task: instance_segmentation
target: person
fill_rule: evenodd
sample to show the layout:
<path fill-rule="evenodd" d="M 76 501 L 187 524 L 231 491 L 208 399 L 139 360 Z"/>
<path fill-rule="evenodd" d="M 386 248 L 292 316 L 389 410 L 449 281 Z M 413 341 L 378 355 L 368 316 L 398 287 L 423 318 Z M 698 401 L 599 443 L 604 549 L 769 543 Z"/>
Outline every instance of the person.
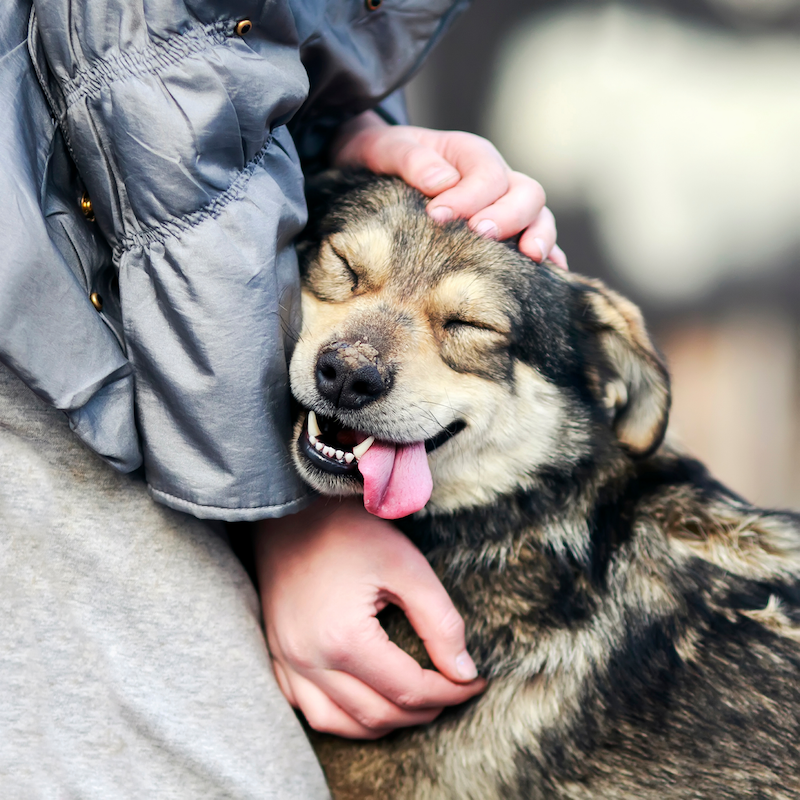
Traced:
<path fill-rule="evenodd" d="M 439 221 L 461 216 L 482 236 L 519 236 L 522 251 L 567 266 L 542 189 L 534 180 L 511 171 L 490 143 L 468 134 L 431 131 L 406 125 L 400 89 L 465 4 L 464 0 L 367 0 L 363 4 L 312 0 L 150 0 L 9 0 L 0 7 L 0 188 L 3 197 L 0 314 L 0 616 L 4 647 L 0 654 L 0 792 L 1 796 L 323 798 L 328 790 L 298 722 L 277 686 L 317 729 L 365 738 L 430 720 L 445 706 L 468 699 L 484 687 L 464 646 L 463 623 L 425 560 L 394 528 L 351 501 L 327 505 L 311 496 L 291 467 L 287 447 L 290 425 L 287 361 L 299 323 L 299 284 L 293 240 L 305 224 L 303 177 L 329 165 L 353 165 L 399 176 L 433 198 L 427 211 Z M 384 639 L 374 614 L 389 601 L 401 605 L 422 637 L 438 671 L 422 669 Z M 254 589 L 226 541 L 224 522 L 257 521 L 256 549 L 268 653 Z"/>

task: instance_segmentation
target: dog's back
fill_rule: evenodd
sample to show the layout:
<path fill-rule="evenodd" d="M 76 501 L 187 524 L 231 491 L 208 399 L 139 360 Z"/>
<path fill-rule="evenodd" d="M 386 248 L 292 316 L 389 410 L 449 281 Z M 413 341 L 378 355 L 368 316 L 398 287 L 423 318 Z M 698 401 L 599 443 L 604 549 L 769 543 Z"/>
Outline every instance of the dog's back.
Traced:
<path fill-rule="evenodd" d="M 403 529 L 425 552 L 466 621 L 469 649 L 490 685 L 483 695 L 463 707 L 446 710 L 433 724 L 364 744 L 315 735 L 315 743 L 336 799 L 482 800 L 528 798 L 800 798 L 800 519 L 794 515 L 756 510 L 711 479 L 701 465 L 660 445 L 666 421 L 669 382 L 634 307 L 598 283 L 535 266 L 504 245 L 479 239 L 456 224 L 437 229 L 425 216 L 421 199 L 395 182 L 363 179 L 348 182 L 345 202 L 317 208 L 320 237 L 337 237 L 337 257 L 358 251 L 358 271 L 368 273 L 370 248 L 377 246 L 384 273 L 343 292 L 317 249 L 308 251 L 306 292 L 314 305 L 291 369 L 297 398 L 366 433 L 376 416 L 448 396 L 440 425 L 451 432 L 429 456 L 435 489 L 425 512 L 402 520 Z M 318 404 L 304 378 L 326 336 L 369 343 L 381 368 L 391 369 L 391 389 L 365 411 L 340 412 Z M 394 609 L 383 621 L 392 638 L 428 666 L 429 660 L 402 614 Z M 322 491 L 357 491 L 354 477 L 316 474 L 297 450 L 298 464 Z M 402 322 L 392 322 L 403 347 L 383 343 L 381 314 L 391 314 L 391 296 L 402 306 Z M 472 331 L 450 331 L 455 285 L 461 308 L 470 308 Z M 335 324 L 326 322 L 323 296 L 334 292 Z M 402 437 L 417 423 L 405 416 Z"/>

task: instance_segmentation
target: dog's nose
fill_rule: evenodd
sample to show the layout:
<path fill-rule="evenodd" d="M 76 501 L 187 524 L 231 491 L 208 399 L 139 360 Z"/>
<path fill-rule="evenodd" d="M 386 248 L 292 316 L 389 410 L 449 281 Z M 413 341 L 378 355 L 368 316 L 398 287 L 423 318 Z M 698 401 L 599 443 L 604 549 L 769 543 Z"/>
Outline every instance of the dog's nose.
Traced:
<path fill-rule="evenodd" d="M 316 381 L 320 393 L 336 407 L 351 410 L 357 410 L 379 398 L 385 391 L 386 385 L 376 365 L 363 358 L 353 358 L 345 346 L 321 354 L 318 359 L 316 370 Z"/>

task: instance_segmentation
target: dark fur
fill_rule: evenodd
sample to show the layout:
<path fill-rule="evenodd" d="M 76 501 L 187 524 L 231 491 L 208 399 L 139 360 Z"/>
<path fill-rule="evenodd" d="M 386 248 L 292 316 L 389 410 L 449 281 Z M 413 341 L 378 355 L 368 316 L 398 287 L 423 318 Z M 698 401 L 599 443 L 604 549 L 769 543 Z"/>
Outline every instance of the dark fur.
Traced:
<path fill-rule="evenodd" d="M 468 495 L 456 509 L 418 514 L 401 522 L 402 529 L 424 551 L 465 620 L 469 650 L 490 685 L 484 696 L 448 711 L 426 728 L 399 731 L 377 742 L 352 742 L 316 735 L 314 742 L 336 800 L 540 798 L 800 798 L 800 517 L 756 509 L 717 483 L 700 464 L 661 445 L 668 406 L 667 377 L 632 307 L 599 284 L 530 263 L 510 246 L 478 239 L 457 223 L 436 229 L 424 216 L 424 199 L 394 182 L 355 175 L 324 178 L 311 194 L 311 228 L 302 250 L 307 270 L 317 257 L 319 240 L 391 206 L 398 265 L 409 294 L 466 265 L 497 283 L 510 330 L 505 346 L 486 352 L 486 368 L 471 371 L 487 382 L 507 382 L 514 398 L 516 368 L 524 364 L 557 388 L 572 427 L 584 438 L 557 441 L 543 463 L 531 465 L 526 486 L 503 492 L 476 508 Z M 390 610 L 383 621 L 392 638 L 426 666 L 431 662 L 401 613 Z M 628 393 L 613 407 L 602 401 L 610 382 L 624 375 Z M 627 327 L 613 331 L 611 307 L 625 317 Z M 386 357 L 402 375 L 403 354 Z M 471 362 L 461 353 L 454 374 Z M 315 289 L 313 268 L 307 289 Z"/>

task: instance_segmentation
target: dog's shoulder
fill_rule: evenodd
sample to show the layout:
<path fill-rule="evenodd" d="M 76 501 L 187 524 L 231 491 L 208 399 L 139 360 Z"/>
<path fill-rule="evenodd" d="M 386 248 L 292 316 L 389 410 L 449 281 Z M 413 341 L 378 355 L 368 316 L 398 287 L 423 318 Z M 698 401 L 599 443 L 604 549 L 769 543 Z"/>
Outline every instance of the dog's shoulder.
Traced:
<path fill-rule="evenodd" d="M 683 563 L 695 560 L 725 572 L 738 579 L 778 585 L 794 583 L 800 578 L 800 513 L 762 509 L 749 503 L 715 479 L 700 462 L 670 450 L 665 450 L 639 465 L 627 491 L 633 495 L 637 518 L 644 524 L 651 524 L 668 543 L 673 557 Z"/>

